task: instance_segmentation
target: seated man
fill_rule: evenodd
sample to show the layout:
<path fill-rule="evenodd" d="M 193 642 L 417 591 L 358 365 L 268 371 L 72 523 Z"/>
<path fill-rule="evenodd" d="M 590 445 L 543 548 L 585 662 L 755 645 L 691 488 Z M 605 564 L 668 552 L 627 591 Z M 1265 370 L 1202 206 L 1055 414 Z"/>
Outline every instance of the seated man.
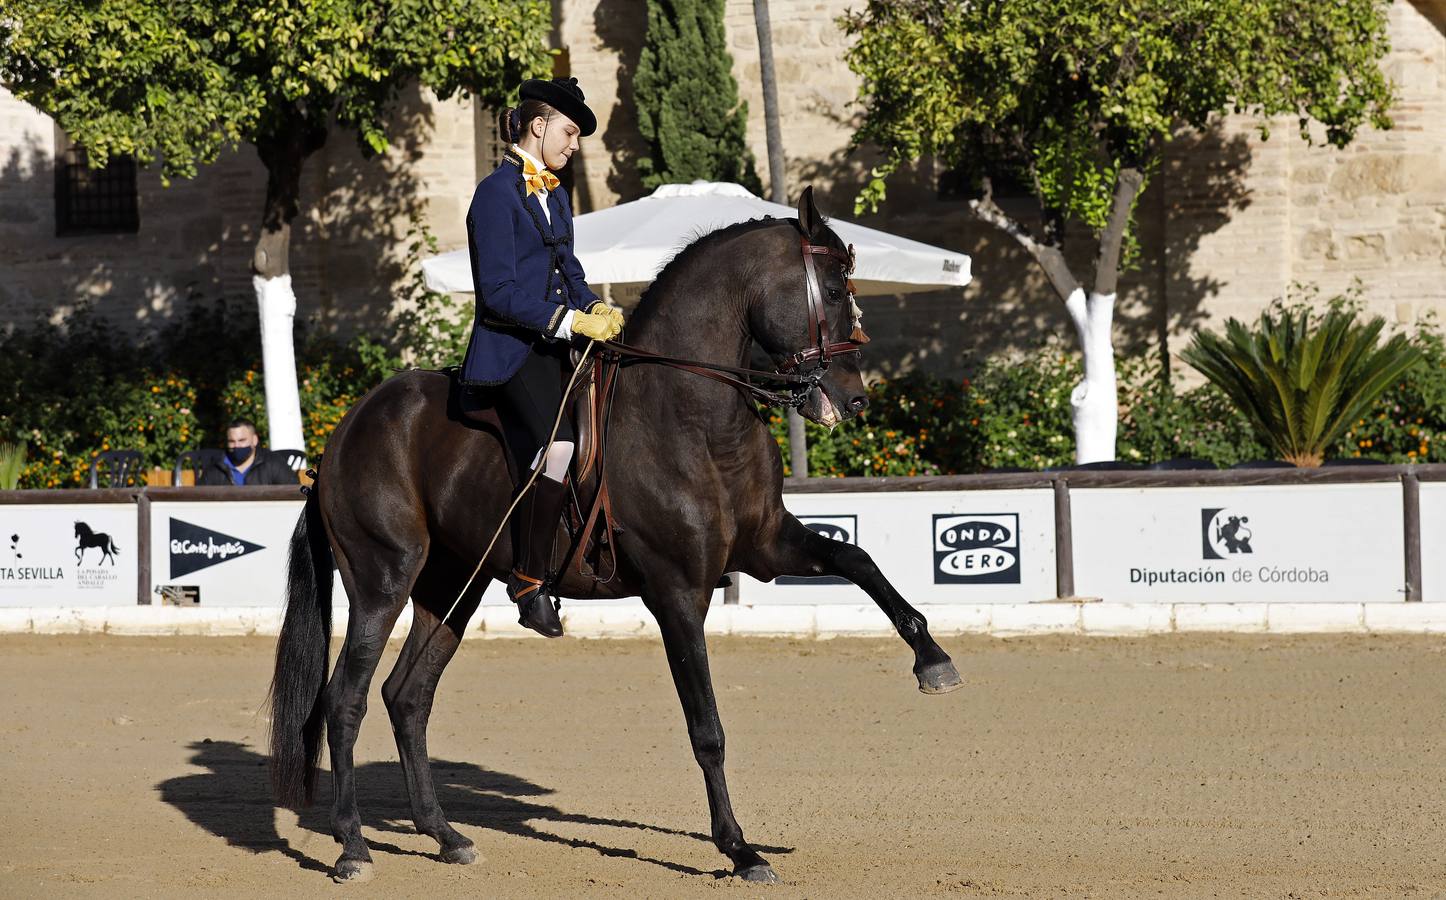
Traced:
<path fill-rule="evenodd" d="M 228 426 L 226 434 L 227 444 L 225 454 L 220 460 L 207 463 L 200 474 L 199 485 L 295 485 L 299 483 L 297 473 L 290 469 L 285 458 L 260 447 L 255 424 L 248 419 L 236 417 Z"/>

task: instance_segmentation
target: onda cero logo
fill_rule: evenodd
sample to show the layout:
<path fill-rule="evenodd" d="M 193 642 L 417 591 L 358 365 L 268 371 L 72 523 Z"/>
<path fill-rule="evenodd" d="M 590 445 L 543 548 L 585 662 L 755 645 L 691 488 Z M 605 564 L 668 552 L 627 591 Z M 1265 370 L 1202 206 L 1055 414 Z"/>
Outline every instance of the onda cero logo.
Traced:
<path fill-rule="evenodd" d="M 933 519 L 934 578 L 935 584 L 1020 584 L 1019 514 L 1015 513 L 1000 514 L 934 514 Z"/>
<path fill-rule="evenodd" d="M 854 545 L 858 544 L 858 524 L 856 515 L 798 515 L 798 520 L 805 526 L 822 537 Z M 774 580 L 779 584 L 811 585 L 816 584 L 849 584 L 846 579 L 835 576 L 779 576 Z"/>

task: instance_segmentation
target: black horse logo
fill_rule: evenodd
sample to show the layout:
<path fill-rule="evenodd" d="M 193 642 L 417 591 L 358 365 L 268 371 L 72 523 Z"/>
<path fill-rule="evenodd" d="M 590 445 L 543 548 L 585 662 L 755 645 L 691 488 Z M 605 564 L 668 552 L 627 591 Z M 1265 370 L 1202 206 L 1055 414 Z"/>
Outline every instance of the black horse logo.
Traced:
<path fill-rule="evenodd" d="M 1245 524 L 1249 521 L 1248 517 L 1240 516 L 1229 516 L 1226 524 L 1217 527 L 1217 539 L 1224 542 L 1229 553 L 1254 553 L 1250 543 L 1252 532 Z"/>
<path fill-rule="evenodd" d="M 109 535 L 105 533 L 96 533 L 84 522 L 76 521 L 74 531 L 78 543 L 75 552 L 78 566 L 82 562 L 84 553 L 87 548 L 95 547 L 100 549 L 102 556 L 100 562 L 110 559 L 111 565 L 115 564 L 114 554 L 120 549 Z"/>

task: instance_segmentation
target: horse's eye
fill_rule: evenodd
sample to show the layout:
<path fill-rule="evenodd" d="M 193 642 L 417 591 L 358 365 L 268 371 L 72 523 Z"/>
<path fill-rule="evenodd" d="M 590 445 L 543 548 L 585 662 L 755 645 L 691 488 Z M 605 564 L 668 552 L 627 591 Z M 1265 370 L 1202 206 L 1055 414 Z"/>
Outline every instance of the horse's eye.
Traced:
<path fill-rule="evenodd" d="M 837 288 L 829 288 L 828 293 L 829 299 L 834 302 L 840 302 L 843 296 L 843 292 Z"/>

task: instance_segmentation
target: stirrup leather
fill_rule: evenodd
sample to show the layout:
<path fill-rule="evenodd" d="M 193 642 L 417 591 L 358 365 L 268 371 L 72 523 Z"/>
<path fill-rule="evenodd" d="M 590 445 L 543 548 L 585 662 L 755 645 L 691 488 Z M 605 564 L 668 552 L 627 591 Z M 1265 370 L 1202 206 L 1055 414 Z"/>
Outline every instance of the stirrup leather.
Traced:
<path fill-rule="evenodd" d="M 542 580 L 533 578 L 518 570 L 513 570 L 512 576 L 520 581 L 527 582 L 528 586 L 518 591 L 512 598 L 514 602 L 519 602 L 529 594 L 540 589 L 543 584 Z"/>

